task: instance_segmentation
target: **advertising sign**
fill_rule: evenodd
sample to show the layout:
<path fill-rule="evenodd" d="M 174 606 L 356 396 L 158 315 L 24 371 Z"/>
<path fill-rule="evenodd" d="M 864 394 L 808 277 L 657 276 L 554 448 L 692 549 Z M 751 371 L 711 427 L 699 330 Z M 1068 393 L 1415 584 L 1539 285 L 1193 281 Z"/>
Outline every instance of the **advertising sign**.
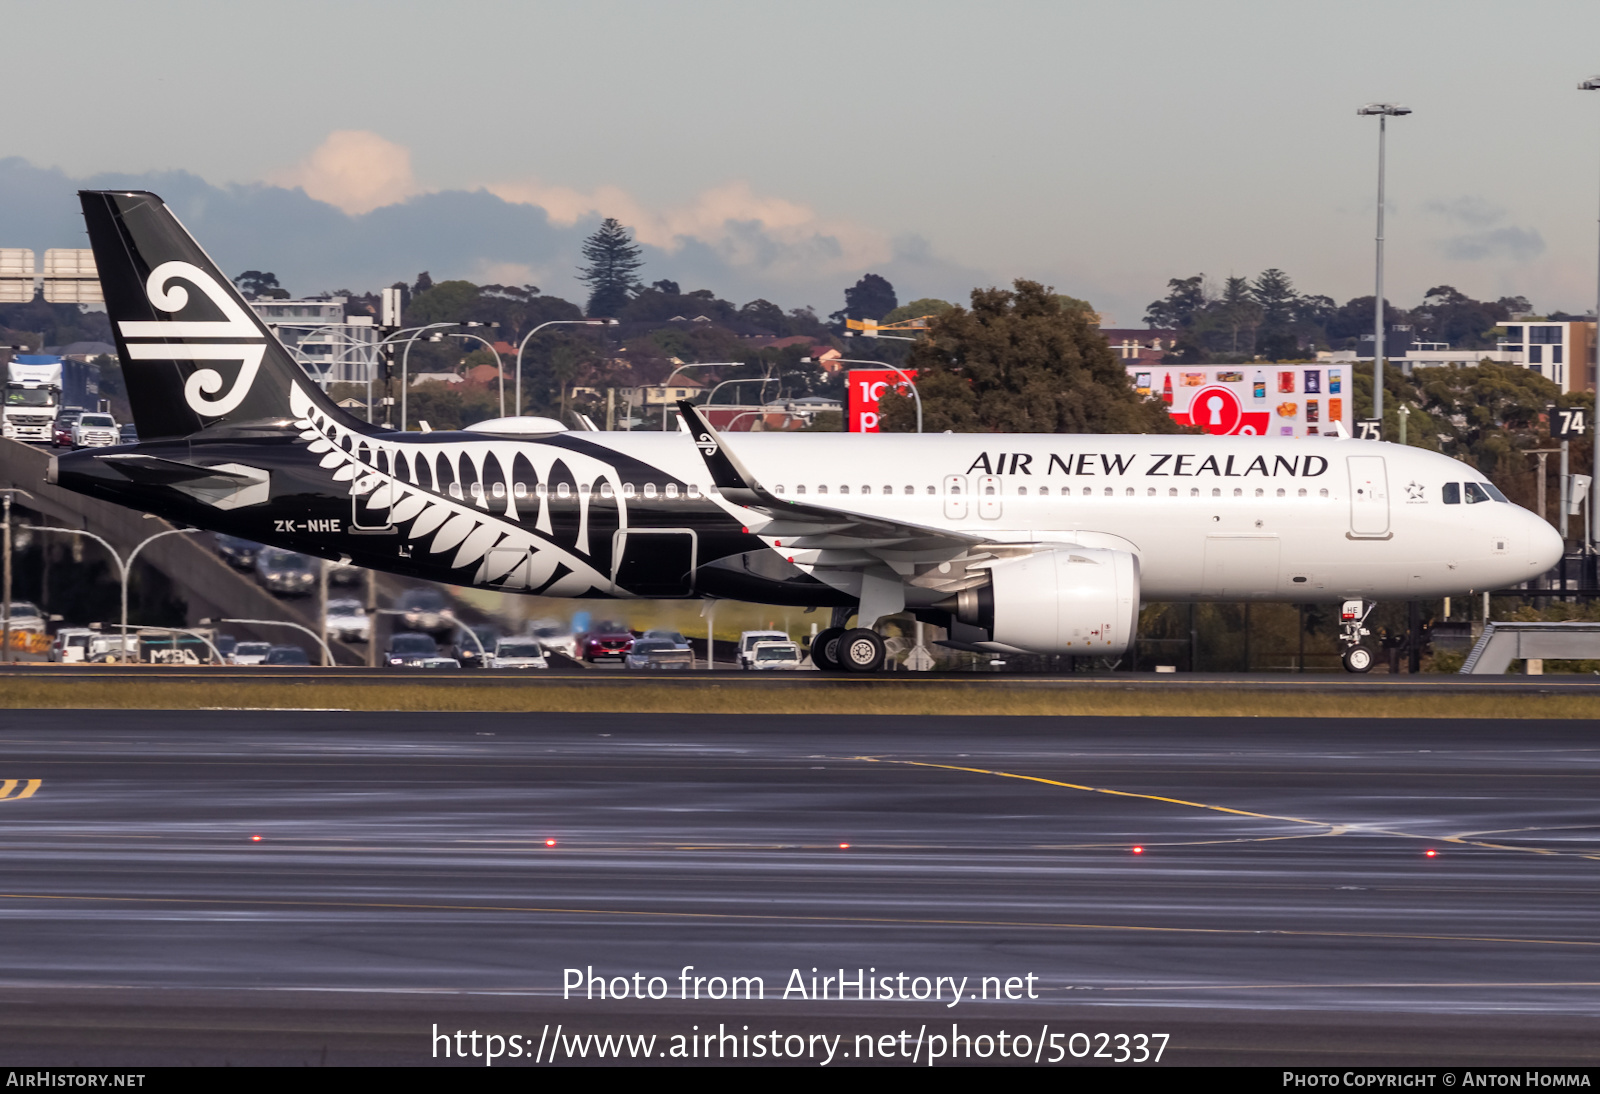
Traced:
<path fill-rule="evenodd" d="M 1343 423 L 1347 433 L 1353 433 L 1353 405 L 1349 365 L 1307 364 L 1197 365 L 1151 365 L 1147 363 L 1128 366 L 1128 372 L 1140 394 L 1158 396 L 1167 403 L 1173 419 L 1181 424 L 1197 426 L 1212 434 L 1287 437 L 1313 436 L 1336 432 L 1335 423 Z"/>
<path fill-rule="evenodd" d="M 880 413 L 880 401 L 885 391 L 895 386 L 903 393 L 909 395 L 909 388 L 904 377 L 916 377 L 916 370 L 904 370 L 904 374 L 890 369 L 851 370 L 848 375 L 848 432 L 875 433 L 879 431 Z"/>

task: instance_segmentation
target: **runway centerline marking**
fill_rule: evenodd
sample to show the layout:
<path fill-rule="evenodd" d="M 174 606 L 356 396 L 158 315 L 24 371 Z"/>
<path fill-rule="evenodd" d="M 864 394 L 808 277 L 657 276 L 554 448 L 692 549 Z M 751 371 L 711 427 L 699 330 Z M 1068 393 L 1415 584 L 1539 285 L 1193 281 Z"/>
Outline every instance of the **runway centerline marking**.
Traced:
<path fill-rule="evenodd" d="M 1232 815 L 1326 828 L 1319 836 L 1334 836 L 1352 833 L 1371 833 L 1427 842 L 1438 842 L 1503 851 L 1511 851 L 1559 857 L 1573 857 L 1600 861 L 1600 853 L 1567 851 L 1545 848 L 1499 844 L 1469 839 L 1471 832 L 1452 835 L 1426 835 L 1356 822 L 1338 823 L 1257 812 L 1163 796 L 1076 784 L 1044 777 L 961 765 L 943 764 L 924 761 L 890 759 L 874 756 L 856 756 L 851 758 L 862 762 L 891 764 L 987 775 L 1037 783 L 1085 792 L 1146 800 Z M 1254 842 L 1285 837 L 1262 837 L 1258 839 L 1242 838 L 1236 842 Z"/>
<path fill-rule="evenodd" d="M 0 800 L 6 800 L 15 801 L 30 798 L 42 785 L 42 779 L 19 780 L 15 779 L 6 779 L 0 782 Z M 20 792 L 13 794 L 20 781 L 25 784 Z"/>
<path fill-rule="evenodd" d="M 505 912 L 542 915 L 568 915 L 647 919 L 670 919 L 727 922 L 969 927 L 1188 935 L 1326 938 L 1561 946 L 1600 949 L 1600 941 L 1540 938 L 1353 931 L 1187 927 L 1089 923 L 896 917 L 797 915 L 555 907 L 507 904 L 487 905 L 364 901 L 322 901 L 245 898 L 149 897 L 31 893 L 0 893 L 0 900 L 187 906 L 275 907 L 308 909 L 329 908 L 373 910 L 479 912 Z"/>

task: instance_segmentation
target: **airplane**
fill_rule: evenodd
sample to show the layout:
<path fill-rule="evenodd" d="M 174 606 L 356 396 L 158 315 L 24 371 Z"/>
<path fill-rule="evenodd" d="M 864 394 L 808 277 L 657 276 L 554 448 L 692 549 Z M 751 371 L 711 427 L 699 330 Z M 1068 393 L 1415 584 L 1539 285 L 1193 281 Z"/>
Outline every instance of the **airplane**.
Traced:
<path fill-rule="evenodd" d="M 679 404 L 686 432 L 572 431 L 545 417 L 499 418 L 454 431 L 402 432 L 358 420 L 336 406 L 291 357 L 156 194 L 136 191 L 81 191 L 80 196 L 140 442 L 60 456 L 50 463 L 49 480 L 75 491 L 210 530 L 391 573 L 461 586 L 570 598 L 721 598 L 831 610 L 830 625 L 813 640 L 812 661 L 822 670 L 872 674 L 885 666 L 884 621 L 904 613 L 948 631 L 947 644 L 960 649 L 1117 658 L 1132 644 L 1141 600 L 1361 601 L 1439 597 L 1513 585 L 1548 571 L 1564 550 L 1557 532 L 1466 465 L 1436 453 L 1374 441 L 1182 435 L 864 434 L 717 433 L 691 403 Z M 1373 659 L 1347 609 L 1345 667 L 1364 672 Z"/>

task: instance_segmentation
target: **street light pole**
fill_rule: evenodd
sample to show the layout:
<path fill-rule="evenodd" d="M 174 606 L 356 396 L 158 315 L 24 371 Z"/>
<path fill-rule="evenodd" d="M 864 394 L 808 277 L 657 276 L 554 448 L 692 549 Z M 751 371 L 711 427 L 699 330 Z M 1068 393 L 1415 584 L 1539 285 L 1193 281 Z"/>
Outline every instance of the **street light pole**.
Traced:
<path fill-rule="evenodd" d="M 125 642 L 127 631 L 129 580 L 133 561 L 144 547 L 155 540 L 169 535 L 193 533 L 201 530 L 196 528 L 167 529 L 148 537 L 135 546 L 125 560 L 107 540 L 86 530 L 51 526 L 36 526 L 31 530 L 43 532 L 54 532 L 85 536 L 101 544 L 109 553 L 119 569 L 121 592 L 120 622 L 121 634 Z"/>
<path fill-rule="evenodd" d="M 910 388 L 915 401 L 917 417 L 917 433 L 923 433 L 923 415 L 919 392 L 914 380 L 902 369 L 882 362 L 839 358 L 835 360 L 841 364 L 859 364 L 892 370 L 901 376 Z M 801 363 L 813 363 L 813 359 L 809 357 L 803 357 Z"/>
<path fill-rule="evenodd" d="M 1386 124 L 1388 116 L 1402 116 L 1412 113 L 1410 108 L 1390 103 L 1371 103 L 1358 109 L 1358 116 L 1380 116 L 1377 210 L 1374 357 L 1374 416 L 1381 434 L 1383 417 L 1384 360 L 1384 333 L 1385 319 L 1383 282 L 1384 266 L 1384 219 L 1385 187 Z"/>
<path fill-rule="evenodd" d="M 3 542 L 0 547 L 4 554 L 3 569 L 3 588 L 0 592 L 0 609 L 4 616 L 0 640 L 3 644 L 3 662 L 8 663 L 12 660 L 11 643 L 11 607 L 13 574 L 12 559 L 11 510 L 14 495 L 19 494 L 31 498 L 32 494 L 19 488 L 11 488 L 0 491 L 3 495 Z"/>
<path fill-rule="evenodd" d="M 1600 414 L 1591 413 L 1591 421 L 1593 448 L 1593 466 L 1589 507 L 1589 539 L 1591 543 L 1600 542 Z M 1596 353 L 1592 387 L 1597 393 L 1596 399 L 1600 401 L 1600 282 L 1597 282 L 1596 330 L 1593 340 Z M 1600 91 L 1600 76 L 1595 76 L 1578 84 L 1580 90 Z"/>
<path fill-rule="evenodd" d="M 564 320 L 548 321 L 533 328 L 521 341 L 518 348 L 515 365 L 515 416 L 522 416 L 521 364 L 523 353 L 529 341 L 540 331 L 549 326 L 560 325 L 612 326 L 618 325 L 618 319 L 606 319 Z"/>

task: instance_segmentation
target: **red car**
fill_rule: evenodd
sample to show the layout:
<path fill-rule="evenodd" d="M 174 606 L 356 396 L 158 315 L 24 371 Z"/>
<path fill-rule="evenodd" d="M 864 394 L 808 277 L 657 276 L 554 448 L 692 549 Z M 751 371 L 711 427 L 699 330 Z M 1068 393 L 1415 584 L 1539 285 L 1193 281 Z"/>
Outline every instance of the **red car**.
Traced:
<path fill-rule="evenodd" d="M 585 661 L 592 663 L 603 659 L 622 660 L 632 651 L 635 635 L 623 625 L 609 622 L 600 624 L 585 635 L 582 644 L 582 655 Z"/>

